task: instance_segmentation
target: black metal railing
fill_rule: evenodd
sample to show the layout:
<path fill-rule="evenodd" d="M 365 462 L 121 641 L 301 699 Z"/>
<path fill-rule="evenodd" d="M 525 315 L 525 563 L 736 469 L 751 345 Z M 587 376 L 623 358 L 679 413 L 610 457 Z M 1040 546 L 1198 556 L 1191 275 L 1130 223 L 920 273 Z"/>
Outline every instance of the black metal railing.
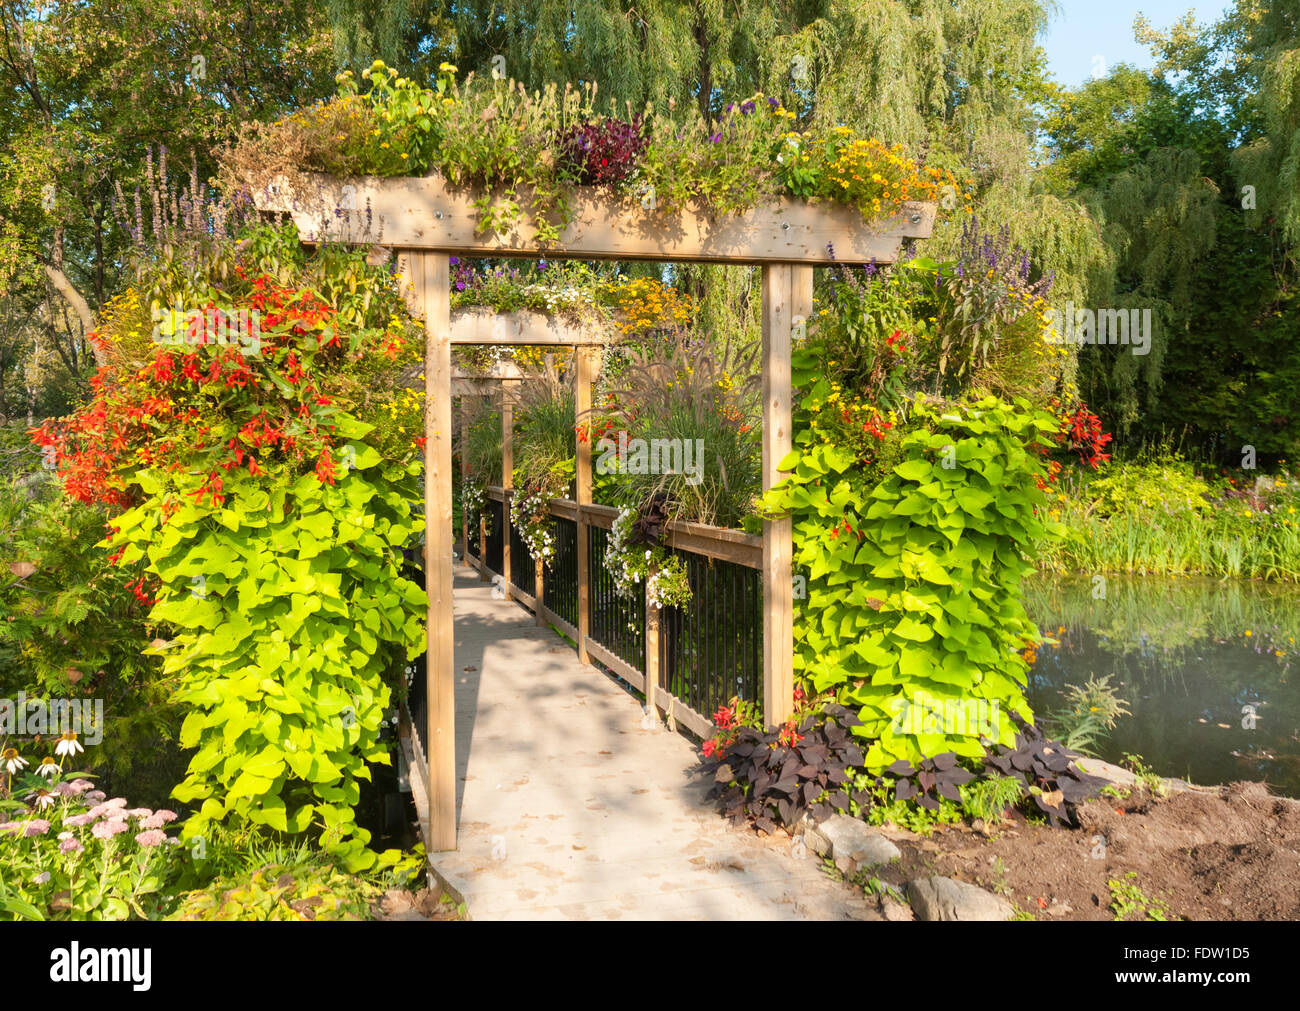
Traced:
<path fill-rule="evenodd" d="M 543 604 L 574 627 L 578 626 L 578 578 L 577 523 L 573 520 L 555 516 L 553 523 L 555 538 L 555 553 L 552 562 L 546 567 L 543 591 Z"/>
<path fill-rule="evenodd" d="M 511 549 L 511 584 L 529 595 L 535 595 L 536 583 L 535 564 L 527 544 L 513 524 L 510 524 L 509 531 Z"/>
<path fill-rule="evenodd" d="M 595 641 L 620 659 L 642 672 L 645 668 L 645 604 L 643 588 L 638 587 L 630 597 L 622 597 L 616 592 L 614 579 L 604 564 L 606 547 L 610 532 L 594 526 L 589 528 L 588 546 L 589 550 L 588 568 L 591 582 L 589 597 L 591 610 L 589 634 Z"/>
<path fill-rule="evenodd" d="M 494 499 L 489 499 L 486 504 L 486 510 L 489 526 L 486 542 L 486 560 L 488 568 L 493 572 L 502 573 L 504 550 L 504 514 L 503 503 Z"/>
<path fill-rule="evenodd" d="M 480 555 L 479 520 L 480 510 L 473 510 L 468 513 L 467 548 L 467 554 L 477 559 Z"/>
<path fill-rule="evenodd" d="M 683 608 L 666 607 L 660 615 L 660 686 L 706 718 L 735 696 L 761 706 L 763 629 L 761 574 L 757 569 L 692 553 L 673 551 L 683 560 L 692 592 L 692 601 Z"/>

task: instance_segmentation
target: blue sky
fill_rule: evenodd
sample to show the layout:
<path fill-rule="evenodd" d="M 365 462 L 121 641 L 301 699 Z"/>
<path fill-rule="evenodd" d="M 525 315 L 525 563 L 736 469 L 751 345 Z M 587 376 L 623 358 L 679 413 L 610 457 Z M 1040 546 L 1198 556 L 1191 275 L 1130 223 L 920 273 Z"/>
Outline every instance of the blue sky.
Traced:
<path fill-rule="evenodd" d="M 1140 11 L 1158 28 L 1166 28 L 1192 9 L 1200 22 L 1214 22 L 1229 5 L 1229 0 L 1064 0 L 1058 0 L 1059 12 L 1041 43 L 1048 55 L 1049 69 L 1057 81 L 1068 87 L 1077 87 L 1092 76 L 1103 65 L 1108 69 L 1119 63 L 1130 63 L 1147 70 L 1154 64 L 1149 51 L 1134 41 L 1132 26 L 1135 17 Z"/>

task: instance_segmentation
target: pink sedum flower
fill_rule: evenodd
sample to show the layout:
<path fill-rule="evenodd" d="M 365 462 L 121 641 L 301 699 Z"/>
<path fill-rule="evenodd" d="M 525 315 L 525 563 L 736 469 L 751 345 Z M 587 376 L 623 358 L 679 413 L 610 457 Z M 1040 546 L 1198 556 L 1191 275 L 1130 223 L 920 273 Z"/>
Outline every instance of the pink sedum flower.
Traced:
<path fill-rule="evenodd" d="M 64 824 L 76 827 L 83 827 L 92 823 L 96 819 L 89 813 L 82 814 L 64 818 Z"/>
<path fill-rule="evenodd" d="M 29 837 L 40 835 L 44 835 L 49 832 L 50 822 L 45 819 L 32 819 L 27 821 L 23 832 L 24 836 Z"/>
<path fill-rule="evenodd" d="M 167 840 L 165 833 L 158 829 L 151 829 L 138 833 L 135 837 L 136 842 L 143 847 L 153 847 L 161 845 Z"/>
<path fill-rule="evenodd" d="M 59 849 L 61 853 L 82 852 L 84 848 L 80 842 L 74 838 L 63 840 L 59 845 Z"/>
<path fill-rule="evenodd" d="M 92 834 L 96 838 L 105 840 L 128 830 L 128 823 L 124 820 L 115 818 L 98 822 L 93 827 Z"/>

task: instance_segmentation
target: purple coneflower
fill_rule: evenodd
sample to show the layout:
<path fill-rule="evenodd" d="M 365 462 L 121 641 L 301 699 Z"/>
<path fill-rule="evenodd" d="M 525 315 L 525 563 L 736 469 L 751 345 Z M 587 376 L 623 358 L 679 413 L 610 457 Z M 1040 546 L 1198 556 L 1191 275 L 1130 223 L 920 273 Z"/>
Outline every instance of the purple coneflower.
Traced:
<path fill-rule="evenodd" d="M 55 748 L 55 754 L 61 757 L 65 756 L 70 757 L 85 750 L 77 739 L 77 733 L 69 731 L 61 735 L 58 743 Z"/>

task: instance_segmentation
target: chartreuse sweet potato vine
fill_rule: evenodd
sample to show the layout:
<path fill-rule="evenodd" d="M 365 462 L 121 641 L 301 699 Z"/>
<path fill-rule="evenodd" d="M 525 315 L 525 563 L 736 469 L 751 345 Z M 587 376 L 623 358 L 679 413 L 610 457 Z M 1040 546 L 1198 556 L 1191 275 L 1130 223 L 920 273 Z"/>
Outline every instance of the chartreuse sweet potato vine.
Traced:
<path fill-rule="evenodd" d="M 174 796 L 199 807 L 184 826 L 185 837 L 203 836 L 216 821 L 249 822 L 283 832 L 319 832 L 322 844 L 357 870 L 375 863 L 367 832 L 355 825 L 353 808 L 370 763 L 390 761 L 378 735 L 391 699 L 385 675 L 399 656 L 413 657 L 421 650 L 424 591 L 401 574 L 402 551 L 419 534 L 421 404 L 398 377 L 420 360 L 420 330 L 406 314 L 391 278 L 356 254 L 327 249 L 304 261 L 293 233 L 261 230 L 217 253 L 191 277 L 185 303 L 150 311 L 133 289 L 117 300 L 96 336 L 111 360 L 94 379 L 95 398 L 75 414 L 40 431 L 70 495 L 109 506 L 111 561 L 139 576 L 131 586 L 163 633 L 149 651 L 164 655 L 164 675 L 176 678 L 176 699 L 188 708 L 179 743 L 196 751 Z"/>
<path fill-rule="evenodd" d="M 1014 715 L 1033 720 L 1024 692 L 1028 664 L 1020 652 L 1040 640 L 1020 601 L 1020 579 L 1032 570 L 1033 546 L 1060 526 L 1045 522 L 1043 493 L 1036 485 L 1045 471 L 1039 451 L 1054 446 L 1059 421 L 1021 398 L 1009 403 L 991 396 L 963 403 L 938 405 L 919 395 L 911 403 L 907 431 L 892 435 L 891 455 L 868 467 L 852 446 L 825 438 L 810 424 L 796 424 L 795 449 L 781 464 L 791 474 L 766 497 L 767 508 L 793 516 L 796 571 L 807 580 L 806 599 L 795 602 L 795 673 L 817 692 L 832 690 L 843 703 L 856 707 L 862 724 L 853 731 L 868 743 L 864 768 L 876 775 L 900 759 L 912 764 L 947 751 L 973 759 L 983 758 L 987 744 L 1015 745 Z M 799 409 L 804 418 L 838 407 L 838 394 L 819 373 L 821 356 L 805 346 L 794 354 L 795 384 L 805 391 Z"/>

